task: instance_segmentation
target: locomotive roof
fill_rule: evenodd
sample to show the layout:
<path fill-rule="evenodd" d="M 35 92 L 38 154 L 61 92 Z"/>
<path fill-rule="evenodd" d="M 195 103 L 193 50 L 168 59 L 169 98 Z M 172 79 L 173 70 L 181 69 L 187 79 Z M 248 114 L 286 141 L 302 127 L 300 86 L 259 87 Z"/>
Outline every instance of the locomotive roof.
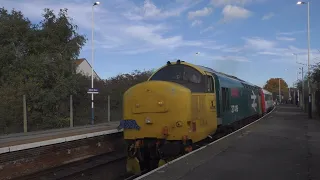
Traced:
<path fill-rule="evenodd" d="M 248 82 L 241 79 L 235 76 L 230 75 L 217 71 L 216 71 L 211 68 L 199 65 L 194 65 L 196 66 L 202 70 L 205 71 L 209 72 L 214 73 L 218 76 L 222 76 L 228 78 L 229 78 L 240 81 L 242 85 L 243 84 L 251 86 L 258 88 L 260 88 L 260 87 Z"/>
<path fill-rule="evenodd" d="M 168 61 L 166 65 L 163 66 L 153 73 L 149 78 L 149 79 L 156 73 L 161 69 L 165 67 L 169 64 L 173 64 L 171 65 L 178 64 L 182 64 L 190 66 L 192 66 L 197 69 L 204 72 L 214 73 L 217 76 L 221 78 L 228 79 L 233 81 L 235 80 L 242 85 L 242 86 L 247 87 L 251 89 L 251 88 L 255 88 L 260 89 L 260 87 L 248 82 L 241 79 L 235 76 L 229 75 L 222 72 L 221 72 L 214 70 L 211 68 L 199 65 L 197 65 L 185 62 L 186 61 L 177 60 L 177 62 L 172 62 Z"/>
<path fill-rule="evenodd" d="M 271 95 L 273 94 L 265 89 L 262 89 L 264 94 L 268 94 Z"/>

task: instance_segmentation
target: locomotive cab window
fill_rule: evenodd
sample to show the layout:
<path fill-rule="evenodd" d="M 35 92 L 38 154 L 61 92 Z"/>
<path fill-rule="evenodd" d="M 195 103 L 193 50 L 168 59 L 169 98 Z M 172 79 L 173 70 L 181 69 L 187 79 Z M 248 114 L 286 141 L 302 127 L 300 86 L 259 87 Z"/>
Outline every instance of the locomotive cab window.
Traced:
<path fill-rule="evenodd" d="M 206 89 L 207 91 L 206 92 L 210 93 L 214 93 L 214 81 L 212 76 L 207 75 L 206 78 Z"/>
<path fill-rule="evenodd" d="M 167 81 L 174 82 L 184 86 L 189 89 L 193 92 L 205 92 L 206 90 L 205 88 L 204 77 L 200 72 L 193 68 L 192 67 L 181 64 L 176 64 L 174 65 L 169 65 L 161 69 L 150 78 L 150 81 L 154 80 Z"/>

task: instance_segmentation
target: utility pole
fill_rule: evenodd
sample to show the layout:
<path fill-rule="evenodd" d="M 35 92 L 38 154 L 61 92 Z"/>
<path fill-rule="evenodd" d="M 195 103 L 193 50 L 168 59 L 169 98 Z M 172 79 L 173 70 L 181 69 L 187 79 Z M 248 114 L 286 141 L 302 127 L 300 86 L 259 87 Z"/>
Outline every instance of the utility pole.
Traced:
<path fill-rule="evenodd" d="M 302 98 L 302 102 L 304 110 L 305 110 L 305 103 L 304 96 L 305 98 L 304 94 L 305 96 L 304 89 L 304 71 L 303 67 L 301 67 L 302 73 L 301 71 L 302 75 L 302 95 L 301 93 Z"/>
<path fill-rule="evenodd" d="M 306 4 L 307 6 L 307 32 L 308 48 L 308 71 L 307 75 L 308 87 L 308 116 L 310 120 L 312 117 L 312 100 L 311 93 L 310 78 L 310 2 L 306 2 L 298 1 L 297 4 L 299 5 Z"/>
<path fill-rule="evenodd" d="M 292 85 L 293 93 L 292 104 L 295 104 L 296 100 L 296 91 L 294 87 L 295 87 L 294 84 L 295 84 L 293 81 L 293 87 Z"/>
<path fill-rule="evenodd" d="M 309 111 L 308 112 L 310 120 L 312 117 L 312 99 L 311 94 L 310 77 L 310 2 L 307 2 L 308 20 L 308 29 L 307 27 L 308 31 L 308 84 L 309 104 L 308 109 Z"/>
<path fill-rule="evenodd" d="M 281 103 L 281 91 L 280 87 L 281 83 L 280 82 L 280 77 L 279 79 L 279 103 Z"/>
<path fill-rule="evenodd" d="M 295 91 L 294 89 L 294 96 L 293 100 L 294 98 L 294 103 L 296 103 L 296 101 L 299 105 L 299 90 L 297 87 Z M 292 54 L 295 55 L 296 59 L 295 59 L 298 64 L 298 54 L 294 53 Z M 297 73 L 297 83 L 298 81 L 298 71 Z M 297 92 L 297 98 L 296 95 L 296 90 Z M 293 86 L 294 88 L 294 83 Z"/>
<path fill-rule="evenodd" d="M 92 60 L 91 67 L 91 87 L 93 90 L 94 86 L 94 69 L 93 71 L 94 67 L 94 6 L 96 6 L 100 4 L 100 2 L 95 2 L 92 6 L 92 39 L 91 41 L 92 45 L 91 43 L 92 49 L 92 53 L 91 62 Z M 94 93 L 92 93 L 91 96 L 91 123 L 93 126 L 94 122 Z"/>
<path fill-rule="evenodd" d="M 299 97 L 300 99 L 299 93 L 299 89 L 296 83 L 297 93 L 297 102 L 299 107 L 300 105 L 300 100 Z M 298 84 L 299 76 L 299 70 L 297 73 L 297 82 Z"/>
<path fill-rule="evenodd" d="M 288 97 L 290 101 L 291 99 L 291 94 L 289 84 L 288 85 Z"/>

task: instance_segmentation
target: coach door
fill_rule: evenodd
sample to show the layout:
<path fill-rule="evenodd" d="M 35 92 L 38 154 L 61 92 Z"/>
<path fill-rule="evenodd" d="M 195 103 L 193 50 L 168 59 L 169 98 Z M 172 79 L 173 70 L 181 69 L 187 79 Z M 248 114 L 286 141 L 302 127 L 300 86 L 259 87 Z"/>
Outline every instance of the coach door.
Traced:
<path fill-rule="evenodd" d="M 208 133 L 210 133 L 216 130 L 217 126 L 217 114 L 216 99 L 215 88 L 215 84 L 213 76 L 209 73 L 206 73 L 205 81 L 206 87 L 205 91 L 206 93 L 206 118 L 208 126 Z"/>

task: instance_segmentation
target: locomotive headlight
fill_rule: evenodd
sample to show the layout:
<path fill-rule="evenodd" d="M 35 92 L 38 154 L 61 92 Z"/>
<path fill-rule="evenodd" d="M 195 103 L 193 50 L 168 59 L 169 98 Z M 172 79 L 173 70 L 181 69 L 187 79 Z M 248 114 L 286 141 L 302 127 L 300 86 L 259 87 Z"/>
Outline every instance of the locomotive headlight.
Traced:
<path fill-rule="evenodd" d="M 182 127 L 183 123 L 181 121 L 177 121 L 176 124 L 177 127 Z"/>
<path fill-rule="evenodd" d="M 158 104 L 161 106 L 164 104 L 163 101 L 159 101 Z"/>

